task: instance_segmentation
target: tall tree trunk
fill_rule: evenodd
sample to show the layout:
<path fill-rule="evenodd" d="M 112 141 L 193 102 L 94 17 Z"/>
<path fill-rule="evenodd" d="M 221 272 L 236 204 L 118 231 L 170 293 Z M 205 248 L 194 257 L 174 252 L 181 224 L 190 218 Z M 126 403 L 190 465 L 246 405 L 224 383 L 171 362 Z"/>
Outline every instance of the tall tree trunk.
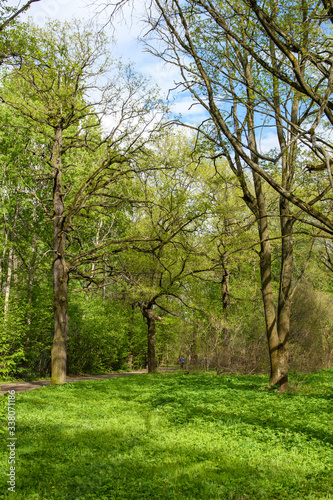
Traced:
<path fill-rule="evenodd" d="M 9 300 L 11 283 L 13 264 L 13 250 L 12 245 L 9 250 L 8 258 L 7 275 L 6 285 L 5 289 L 4 308 L 4 324 L 6 324 L 9 304 Z"/>
<path fill-rule="evenodd" d="M 63 198 L 62 167 L 61 157 L 62 153 L 62 131 L 59 127 L 56 131 L 55 141 L 53 146 L 52 155 L 53 179 L 54 179 L 53 190 L 54 218 L 54 249 L 53 272 L 54 302 L 54 336 L 51 354 L 51 384 L 62 384 L 66 383 L 67 361 L 68 319 L 68 282 L 69 276 L 65 258 L 66 242 L 66 233 Z"/>
<path fill-rule="evenodd" d="M 291 308 L 291 291 L 293 259 L 293 244 L 292 231 L 295 219 L 291 217 L 289 200 L 281 196 L 279 204 L 281 240 L 281 262 L 277 319 L 279 346 L 277 353 L 280 370 L 280 377 L 278 382 L 280 392 L 289 388 L 288 379 L 289 355 L 289 339 Z M 291 192 L 297 155 L 297 144 L 292 140 L 296 138 L 298 132 L 298 116 L 300 101 L 298 93 L 294 94 L 291 110 L 290 127 L 288 131 L 288 140 L 286 137 L 286 131 L 281 119 L 281 101 L 280 82 L 275 78 L 273 78 L 273 97 L 277 134 L 281 150 L 287 151 L 288 141 L 292 142 L 288 149 L 288 153 L 283 155 L 281 159 L 282 173 L 282 186 L 286 191 Z M 270 46 L 270 50 L 273 66 L 276 67 L 276 51 L 273 43 L 271 41 Z M 276 5 L 273 4 L 272 14 L 275 19 L 276 13 Z M 307 40 L 304 38 L 303 43 L 307 44 Z M 304 67 L 302 71 L 304 75 Z"/>
<path fill-rule="evenodd" d="M 278 328 L 279 344 L 279 348 L 277 352 L 281 374 L 279 381 L 280 392 L 289 388 L 288 379 L 289 355 L 289 337 L 291 309 L 291 288 L 292 276 L 293 254 L 293 243 L 291 234 L 293 225 L 293 221 L 290 216 L 289 209 L 289 202 L 281 197 L 280 202 L 280 218 L 282 242 L 281 241 L 282 249 L 279 292 L 278 307 L 278 320 L 277 324 Z"/>
<path fill-rule="evenodd" d="M 2 271 L 5 259 L 6 251 L 7 251 L 8 237 L 8 231 L 5 218 L 5 213 L 4 215 L 4 219 L 5 223 L 4 228 L 5 234 L 5 238 L 3 247 L 2 256 L 0 262 L 0 280 L 1 290 L 3 287 L 3 275 Z"/>
<path fill-rule="evenodd" d="M 260 241 L 260 266 L 261 288 L 265 318 L 267 340 L 270 364 L 270 385 L 281 385 L 288 381 L 288 373 L 285 373 L 284 366 L 280 366 L 281 358 L 279 354 L 280 344 L 277 323 L 277 317 L 274 299 L 272 283 L 271 256 L 271 247 L 269 237 L 269 232 L 265 198 L 262 188 L 262 182 L 260 177 L 257 173 L 253 171 L 253 178 L 256 198 L 257 224 Z M 251 110 L 248 114 L 249 140 L 249 145 L 252 150 L 252 160 L 258 162 L 257 150 L 255 134 L 254 115 L 254 110 L 251 105 Z M 248 89 L 249 101 L 252 105 L 252 98 L 251 91 Z M 248 72 L 248 82 L 251 82 L 251 77 Z M 246 66 L 247 73 L 249 68 Z"/>
<path fill-rule="evenodd" d="M 3 276 L 2 271 L 6 253 L 8 241 L 9 230 L 7 224 L 5 210 L 5 202 L 3 194 L 4 189 L 1 189 L 1 201 L 3 209 L 3 215 L 4 239 L 4 243 L 2 253 L 2 257 L 0 261 L 0 282 L 1 290 L 3 287 Z M 2 188 L 4 188 L 5 184 L 5 169 L 2 181 Z"/>
<path fill-rule="evenodd" d="M 278 332 L 276 311 L 274 301 L 272 284 L 271 263 L 271 247 L 269 239 L 269 235 L 266 211 L 264 197 L 262 190 L 261 180 L 258 174 L 254 172 L 253 174 L 258 205 L 259 213 L 259 218 L 257 222 L 261 248 L 260 251 L 260 263 L 261 285 L 265 319 L 270 362 L 270 384 L 280 385 L 288 381 L 288 373 L 284 371 L 285 365 L 281 365 L 282 358 L 280 352 L 281 347 Z"/>
<path fill-rule="evenodd" d="M 4 308 L 4 323 L 6 326 L 8 312 L 10 292 L 12 276 L 14 259 L 13 243 L 15 238 L 15 229 L 18 212 L 18 204 L 17 202 L 15 209 L 13 224 L 11 232 L 11 239 L 10 237 L 11 245 L 9 251 L 8 259 L 7 276 L 5 293 Z"/>
<path fill-rule="evenodd" d="M 284 390 L 288 385 L 288 349 L 289 345 L 286 338 L 286 342 L 281 341 L 279 334 L 278 320 L 279 312 L 276 311 L 274 300 L 272 281 L 271 256 L 271 248 L 269 237 L 268 221 L 265 198 L 262 188 L 262 182 L 260 176 L 253 170 L 253 177 L 255 190 L 257 210 L 257 224 L 260 241 L 260 263 L 261 285 L 266 327 L 266 331 L 270 363 L 270 384 L 279 386 L 280 390 Z M 251 158 L 253 162 L 258 163 L 257 145 L 255 134 L 254 103 L 255 102 L 252 87 L 252 73 L 246 56 L 243 61 L 246 78 L 248 86 L 247 93 L 249 106 L 247 118 L 249 140 L 249 144 L 251 151 Z M 282 321 L 287 325 L 288 308 L 284 307 L 285 314 Z M 277 122 L 277 128 L 278 134 L 281 139 L 281 131 L 279 122 Z M 274 92 L 274 103 L 277 104 L 276 99 L 276 92 Z M 280 272 L 284 273 L 284 268 Z M 283 261 L 281 267 L 283 268 Z"/>
<path fill-rule="evenodd" d="M 281 359 L 279 355 L 280 344 L 277 325 L 277 317 L 273 293 L 271 263 L 271 247 L 269 237 L 268 221 L 265 198 L 263 193 L 261 177 L 254 171 L 252 172 L 254 184 L 256 203 L 255 212 L 260 242 L 260 266 L 261 288 L 265 318 L 267 340 L 270 364 L 270 385 L 279 385 L 284 382 L 287 375 L 280 365 Z M 257 147 L 255 134 L 254 105 L 253 106 L 254 98 L 252 88 L 252 75 L 246 56 L 244 59 L 244 71 L 246 75 L 248 87 L 247 91 L 249 107 L 247 120 L 248 124 L 249 144 L 251 151 L 251 159 L 256 163 L 258 163 Z"/>

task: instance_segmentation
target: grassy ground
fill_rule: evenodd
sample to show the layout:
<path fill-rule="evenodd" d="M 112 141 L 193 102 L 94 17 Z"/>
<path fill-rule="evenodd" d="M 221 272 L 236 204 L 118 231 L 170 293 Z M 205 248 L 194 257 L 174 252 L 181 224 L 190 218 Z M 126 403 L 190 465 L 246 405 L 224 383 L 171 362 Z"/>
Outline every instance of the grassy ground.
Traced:
<path fill-rule="evenodd" d="M 266 390 L 267 376 L 228 376 L 188 375 L 177 373 L 154 375 L 141 375 L 105 380 L 79 382 L 60 387 L 47 387 L 16 395 L 17 428 L 16 471 L 16 487 L 15 498 L 25 500 L 49 499 L 112 500 L 183 499 L 213 500 L 243 499 L 333 499 L 333 371 L 325 371 L 308 377 L 297 393 L 280 394 Z M 2 450 L 0 498 L 7 498 L 14 494 L 7 491 L 8 455 L 5 431 Z"/>

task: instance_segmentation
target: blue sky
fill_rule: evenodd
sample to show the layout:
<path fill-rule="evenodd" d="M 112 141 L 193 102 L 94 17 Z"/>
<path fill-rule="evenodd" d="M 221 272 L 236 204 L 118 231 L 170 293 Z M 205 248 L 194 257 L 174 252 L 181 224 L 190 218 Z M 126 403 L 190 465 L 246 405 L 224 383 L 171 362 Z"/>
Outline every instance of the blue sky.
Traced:
<path fill-rule="evenodd" d="M 123 12 L 123 16 L 118 16 L 113 24 L 113 31 L 109 27 L 110 39 L 114 36 L 116 44 L 110 48 L 114 57 L 122 57 L 124 62 L 132 62 L 137 70 L 151 80 L 152 84 L 156 84 L 160 87 L 163 99 L 167 97 L 169 89 L 173 87 L 176 81 L 180 81 L 180 77 L 176 68 L 166 64 L 144 51 L 144 44 L 138 41 L 138 37 L 143 36 L 146 27 L 142 21 L 144 17 L 144 6 L 145 0 L 134 0 Z M 22 21 L 30 16 L 36 24 L 43 25 L 48 19 L 65 21 L 69 21 L 73 16 L 87 20 L 94 19 L 104 25 L 108 11 L 101 13 L 96 17 L 99 10 L 98 5 L 104 2 L 96 0 L 93 6 L 94 0 L 41 0 L 32 5 L 26 14 L 21 15 Z M 175 100 L 172 109 L 175 114 L 181 113 L 183 119 L 188 123 L 199 123 L 206 115 L 198 105 L 190 107 L 193 102 L 189 94 L 178 94 L 174 92 L 169 96 Z M 261 140 L 261 150 L 266 151 L 277 145 L 277 138 L 275 133 L 264 131 Z M 9 0 L 11 5 L 17 6 L 18 2 L 14 0 Z"/>
<path fill-rule="evenodd" d="M 134 8 L 129 5 L 124 11 L 122 16 L 118 16 L 113 25 L 113 30 L 109 27 L 110 37 L 114 36 L 117 44 L 112 47 L 112 54 L 116 57 L 122 57 L 124 62 L 132 62 L 137 70 L 150 79 L 151 83 L 160 86 L 163 98 L 167 97 L 169 89 L 174 86 L 174 82 L 180 79 L 177 69 L 166 65 L 153 56 L 144 51 L 144 44 L 137 39 L 144 33 L 145 26 L 142 20 L 144 13 L 144 1 L 135 0 Z M 107 11 L 96 17 L 99 10 L 97 5 L 93 6 L 93 0 L 41 0 L 32 5 L 26 14 L 21 15 L 22 21 L 30 16 L 36 24 L 43 25 L 48 19 L 66 21 L 70 20 L 73 16 L 88 20 L 95 18 L 101 25 L 105 22 Z M 192 102 L 189 95 L 177 95 L 174 92 L 173 97 L 177 99 L 172 108 L 175 114 L 181 113 L 188 122 L 198 122 L 203 115 L 198 106 L 190 109 Z M 19 2 L 12 0 L 9 4 L 17 6 Z"/>

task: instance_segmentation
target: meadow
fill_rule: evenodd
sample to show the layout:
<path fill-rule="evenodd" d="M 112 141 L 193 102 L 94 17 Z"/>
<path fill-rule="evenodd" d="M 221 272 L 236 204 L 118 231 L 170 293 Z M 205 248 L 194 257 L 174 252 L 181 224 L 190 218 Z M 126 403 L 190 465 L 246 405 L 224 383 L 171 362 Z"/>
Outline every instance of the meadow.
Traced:
<path fill-rule="evenodd" d="M 333 499 L 333 370 L 326 370 L 306 377 L 295 376 L 297 391 L 279 395 L 276 390 L 267 390 L 267 376 L 256 375 L 243 376 L 173 373 L 150 375 L 146 374 L 114 379 L 69 383 L 64 386 L 46 387 L 16 395 L 17 428 L 16 471 L 16 486 L 15 495 L 7 490 L 8 454 L 6 447 L 6 429 L 2 436 L 0 497 L 30 500 L 62 499 L 67 500 L 88 500 L 207 499 L 211 500 L 280 499 Z"/>

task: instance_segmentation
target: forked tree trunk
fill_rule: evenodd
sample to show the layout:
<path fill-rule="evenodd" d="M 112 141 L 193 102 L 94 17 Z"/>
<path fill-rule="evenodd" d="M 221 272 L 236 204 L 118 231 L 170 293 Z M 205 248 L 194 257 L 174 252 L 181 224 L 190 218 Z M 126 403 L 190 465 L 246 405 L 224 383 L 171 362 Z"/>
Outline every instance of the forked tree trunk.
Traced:
<path fill-rule="evenodd" d="M 276 354 L 276 363 L 278 370 L 271 382 L 273 384 L 278 384 L 280 392 L 290 388 L 288 381 L 289 355 L 289 339 L 291 308 L 291 292 L 293 257 L 293 242 L 292 233 L 294 220 L 290 212 L 289 201 L 280 195 L 279 209 L 280 215 L 281 245 L 281 262 L 278 303 L 277 310 L 277 325 L 279 344 Z M 277 129 L 277 134 L 281 150 L 288 150 L 288 154 L 284 154 L 281 159 L 282 173 L 282 185 L 285 190 L 289 192 L 291 191 L 296 161 L 297 149 L 297 143 L 292 141 L 298 133 L 296 127 L 291 126 L 288 133 L 290 139 L 287 139 L 285 127 L 281 119 L 281 94 L 278 79 L 273 79 L 273 97 L 275 117 Z M 296 92 L 292 101 L 291 113 L 291 123 L 298 125 L 299 121 L 298 113 L 300 102 L 300 97 Z M 270 43 L 270 49 L 273 65 L 276 65 L 276 53 L 274 44 Z M 273 17 L 275 17 L 276 11 L 274 5 L 273 10 Z M 287 141 L 292 142 L 288 149 Z M 304 66 L 302 70 L 304 73 Z"/>
<path fill-rule="evenodd" d="M 290 291 L 292 276 L 293 249 L 291 232 L 293 222 L 290 217 L 286 217 L 288 208 L 281 209 L 281 213 L 285 215 L 281 219 L 282 251 L 281 263 L 279 296 L 277 312 L 275 307 L 272 287 L 271 264 L 271 252 L 267 222 L 266 213 L 263 206 L 259 203 L 260 218 L 258 222 L 258 228 L 261 241 L 260 261 L 261 283 L 262 293 L 265 315 L 266 328 L 269 352 L 270 364 L 270 385 L 278 385 L 280 393 L 289 388 L 288 380 L 289 358 L 289 337 L 291 306 Z M 285 200 L 281 199 L 281 205 L 289 204 Z M 260 195 L 258 199 L 260 202 Z"/>
<path fill-rule="evenodd" d="M 51 354 L 51 384 L 62 384 L 66 383 L 67 361 L 68 319 L 68 271 L 65 258 L 66 242 L 66 234 L 63 197 L 62 168 L 61 160 L 62 140 L 62 129 L 57 129 L 56 134 L 55 141 L 52 152 L 52 162 L 54 183 L 53 190 L 54 218 L 54 249 L 53 272 L 54 300 L 54 336 Z"/>
<path fill-rule="evenodd" d="M 262 191 L 261 180 L 257 174 L 253 173 L 254 180 L 259 212 L 258 227 L 259 237 L 261 242 L 260 259 L 261 286 L 264 310 L 270 363 L 270 385 L 277 385 L 284 388 L 288 383 L 288 344 L 283 345 L 279 337 L 278 324 L 278 319 L 274 302 L 271 268 L 271 247 L 269 237 L 266 208 Z"/>
<path fill-rule="evenodd" d="M 282 253 L 278 311 L 275 306 L 272 282 L 272 260 L 265 198 L 262 188 L 262 181 L 259 175 L 253 171 L 253 178 L 256 198 L 257 224 L 260 241 L 260 264 L 261 284 L 270 364 L 270 385 L 278 385 L 280 392 L 288 388 L 288 374 L 289 344 L 288 340 L 290 313 L 290 300 L 289 296 L 291 276 L 290 256 L 292 260 L 292 242 L 288 237 L 285 243 L 284 238 L 288 233 L 282 231 L 288 229 L 284 226 L 290 218 L 281 219 Z M 249 145 L 252 151 L 252 161 L 258 162 L 255 128 L 252 83 L 252 75 L 248 64 L 246 63 L 244 68 L 249 86 L 247 90 L 248 96 L 248 101 L 251 105 L 248 113 Z M 280 198 L 280 215 L 288 215 L 288 206 L 284 205 Z"/>
<path fill-rule="evenodd" d="M 277 325 L 279 341 L 279 347 L 277 351 L 277 363 L 279 370 L 277 381 L 273 380 L 271 383 L 278 384 L 280 392 L 289 389 L 288 377 L 289 361 L 289 337 L 290 327 L 291 305 L 291 292 L 293 257 L 293 251 L 292 230 L 294 222 L 290 215 L 288 200 L 281 197 L 280 202 L 280 219 L 282 242 L 281 241 L 282 248 L 280 278 L 277 320 Z"/>

